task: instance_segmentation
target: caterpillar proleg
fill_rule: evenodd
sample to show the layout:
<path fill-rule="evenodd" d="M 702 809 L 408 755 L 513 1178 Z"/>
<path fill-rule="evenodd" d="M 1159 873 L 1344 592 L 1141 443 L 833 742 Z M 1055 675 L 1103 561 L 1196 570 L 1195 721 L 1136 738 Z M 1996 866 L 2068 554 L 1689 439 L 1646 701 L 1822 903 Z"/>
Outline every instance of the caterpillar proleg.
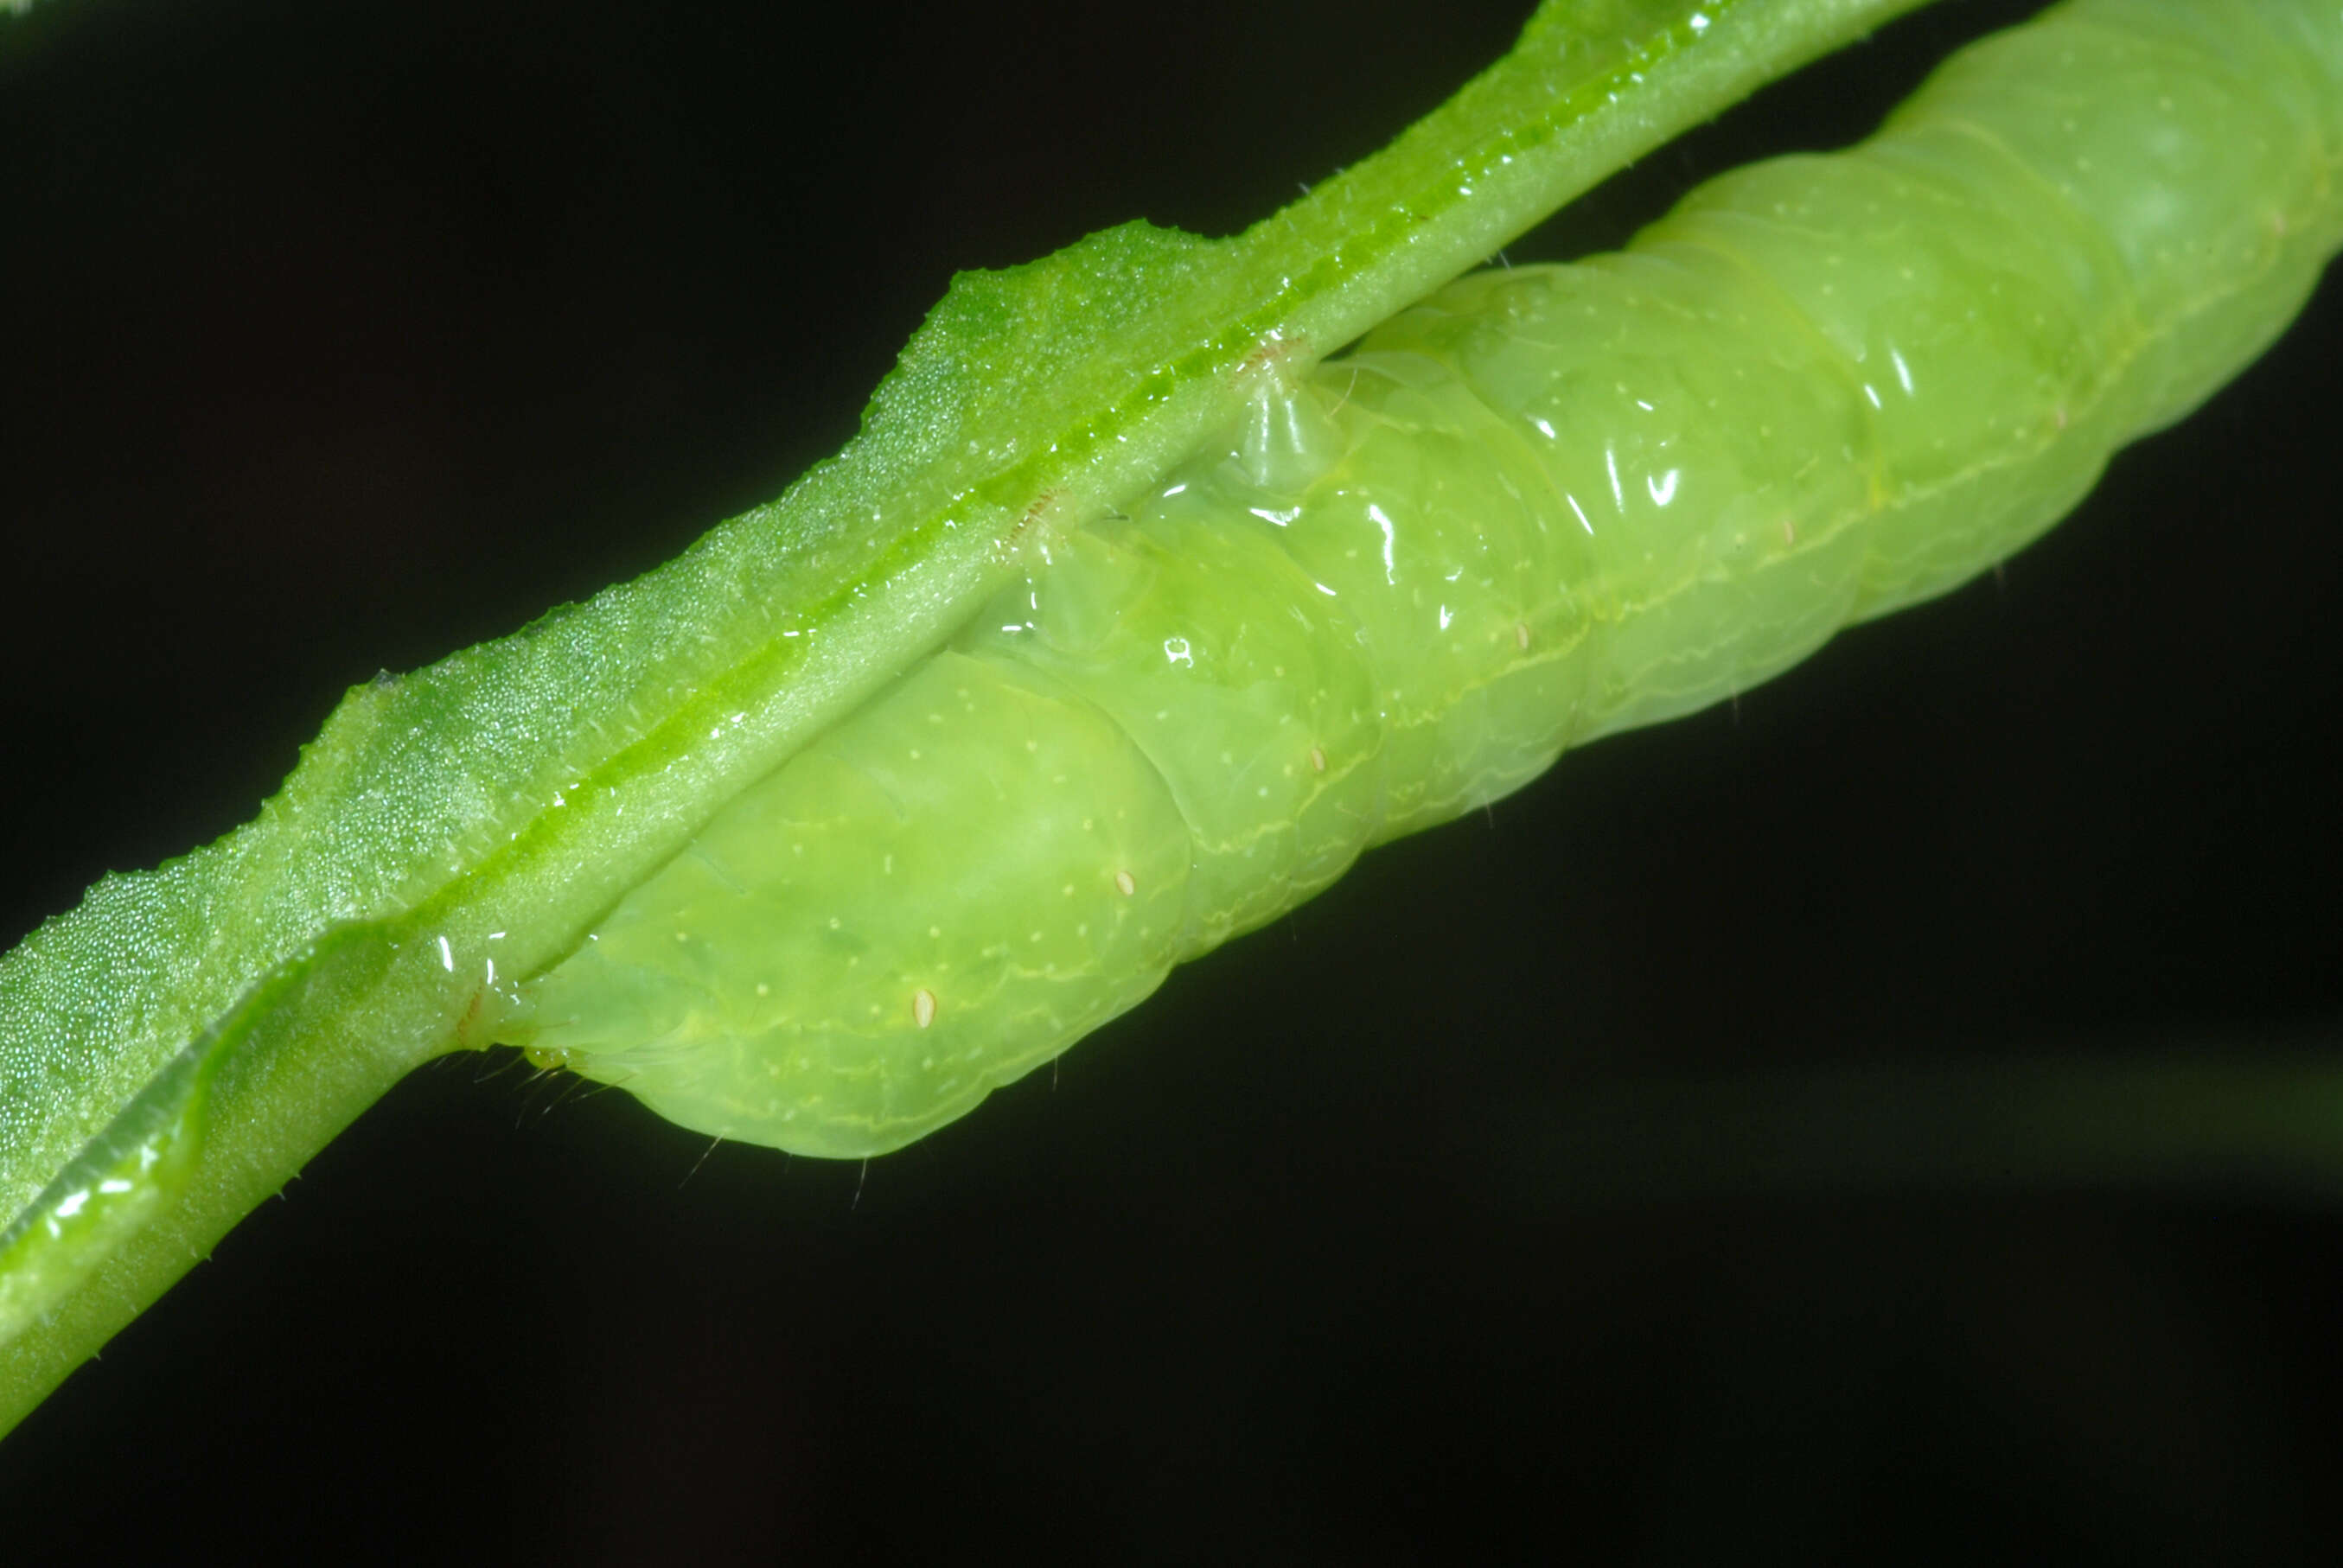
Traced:
<path fill-rule="evenodd" d="M 2184 414 L 2284 327 L 2343 236 L 2343 25 L 2328 8 L 2281 0 L 2202 6 L 2078 0 L 1956 56 L 1867 144 L 1843 155 L 1780 159 L 1711 182 L 1616 256 L 1471 276 L 1373 332 L 1352 352 L 1264 391 L 1254 416 L 1111 522 L 1019 539 L 1026 578 L 921 666 L 730 805 L 673 864 L 628 893 L 575 955 L 528 983 L 508 1035 L 703 1132 L 853 1158 L 900 1147 L 1145 997 L 1171 966 L 1292 908 L 1376 842 L 1443 820 L 1516 789 L 1573 744 L 1704 707 L 1782 670 L 1843 626 L 1948 589 L 2017 549 L 2077 501 L 2117 447 Z"/>

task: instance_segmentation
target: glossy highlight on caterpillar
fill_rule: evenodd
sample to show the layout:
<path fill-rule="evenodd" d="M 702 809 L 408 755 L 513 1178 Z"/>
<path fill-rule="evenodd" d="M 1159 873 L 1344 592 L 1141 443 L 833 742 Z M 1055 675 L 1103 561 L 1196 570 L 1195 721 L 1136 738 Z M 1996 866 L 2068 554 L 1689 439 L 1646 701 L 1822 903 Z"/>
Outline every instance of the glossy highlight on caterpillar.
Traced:
<path fill-rule="evenodd" d="M 528 983 L 508 1037 L 706 1133 L 849 1158 L 900 1147 L 1146 997 L 1172 966 L 1292 909 L 1377 842 L 1444 820 L 1520 787 L 1571 744 L 1702 708 L 1780 671 L 1845 625 L 1951 588 L 2018 548 L 2074 505 L 2119 445 L 2178 417 L 2284 327 L 2343 234 L 2343 15 L 2297 0 L 2179 6 L 2138 0 L 2079 0 L 1956 57 L 1872 141 L 1846 155 L 1779 159 L 1713 181 L 1618 256 L 1468 276 L 1305 374 L 1292 346 L 1264 343 L 1247 419 L 1118 519 L 1035 543 L 1045 496 L 1016 525 L 1027 575 L 926 662 L 729 805 L 668 868 L 628 895 L 571 958 Z"/>

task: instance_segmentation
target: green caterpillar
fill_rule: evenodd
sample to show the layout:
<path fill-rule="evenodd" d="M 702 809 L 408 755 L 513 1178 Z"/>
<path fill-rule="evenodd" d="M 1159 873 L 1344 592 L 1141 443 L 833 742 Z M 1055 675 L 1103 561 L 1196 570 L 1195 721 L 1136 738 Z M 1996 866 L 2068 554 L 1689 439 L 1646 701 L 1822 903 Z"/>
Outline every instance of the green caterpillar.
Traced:
<path fill-rule="evenodd" d="M 223 849 L 166 866 L 166 873 L 108 880 L 78 916 L 65 919 L 6 961 L 9 984 L 0 1078 L 8 1078 L 0 1121 L 6 1122 L 11 1195 L 72 1190 L 64 1202 L 24 1206 L 24 1238 L 33 1240 L 33 1227 L 48 1236 L 32 1271 L 10 1272 L 0 1292 L 0 1320 L 28 1325 L 0 1363 L 8 1388 L 0 1388 L 0 1422 L 10 1421 L 186 1267 L 186 1259 L 202 1255 L 236 1218 L 297 1171 L 321 1143 L 400 1071 L 457 1040 L 467 1045 L 484 1043 L 478 1015 L 461 1011 L 483 974 L 482 956 L 496 956 L 488 977 L 508 983 L 515 969 L 542 966 L 594 919 L 590 907 L 600 889 L 588 889 L 586 898 L 568 898 L 561 878 L 600 879 L 608 899 L 640 871 L 632 862 L 612 870 L 610 859 L 565 852 L 548 860 L 560 876 L 515 879 L 518 895 L 490 901 L 469 885 L 426 900 L 441 874 L 459 873 L 460 865 L 435 860 L 443 847 L 468 864 L 481 845 L 498 846 L 547 821 L 588 817 L 603 796 L 585 800 L 572 784 L 578 773 L 549 770 L 563 766 L 552 741 L 574 734 L 601 736 L 615 713 L 631 709 L 608 700 L 608 670 L 634 658 L 641 642 L 656 642 L 663 630 L 673 630 L 660 657 L 670 657 L 676 646 L 698 647 L 710 640 L 710 624 L 720 617 L 694 618 L 686 596 L 672 596 L 656 617 L 635 614 L 622 632 L 598 642 L 579 638 L 562 651 L 585 649 L 596 659 L 548 658 L 527 675 L 547 675 L 549 700 L 537 708 L 513 703 L 513 685 L 491 678 L 509 678 L 511 667 L 495 663 L 521 647 L 551 652 L 558 638 L 545 638 L 548 630 L 593 626 L 597 615 L 614 610 L 613 619 L 642 608 L 645 599 L 620 588 L 564 622 L 540 625 L 530 635 L 481 648 L 414 678 L 377 685 L 352 700 L 342 719 L 382 718 L 382 735 L 425 740 L 388 759 L 391 767 L 351 767 L 335 776 L 341 764 L 383 762 L 350 742 L 349 727 L 340 721 L 305 762 L 305 771 L 263 826 L 240 835 L 229 849 L 282 849 L 273 856 L 248 856 L 241 867 L 222 867 Z M 1709 978 L 1716 952 L 1702 950 L 1676 930 L 1653 930 L 1610 950 L 1602 942 L 1576 942 L 1590 901 L 1583 895 L 1601 875 L 1597 866 L 1578 895 L 1559 885 L 1549 905 L 1556 916 L 1513 914 L 1524 950 L 1572 944 L 1572 959 L 1584 975 L 1590 954 L 1633 950 L 1633 967 L 1658 973 L 1671 988 L 1685 977 Z M 326 986 L 367 979 L 355 973 L 346 956 L 423 956 L 428 980 L 447 979 L 453 1006 L 391 1006 L 355 987 L 342 994 L 342 1007 L 311 1006 Z M 1536 958 L 1520 968 L 1529 980 L 1522 992 L 1531 1007 L 1559 1000 L 1545 1015 L 1571 1031 L 1574 1043 L 1595 1044 L 1612 1032 L 1624 1045 L 1629 1031 L 1605 1031 L 1602 998 L 1539 988 Z M 1258 411 L 1299 400 L 1293 382 L 1308 352 L 1298 352 L 1292 362 L 1272 345 L 1251 372 L 1258 373 Z M 402 874 L 400 829 L 417 822 L 427 830 L 440 823 L 461 825 L 472 839 L 424 837 L 424 876 L 404 885 L 367 881 L 387 868 Z M 2229 630 L 2198 614 L 2196 600 L 2171 608 L 2174 622 L 2187 625 L 2191 649 L 2210 649 L 2207 670 L 2225 670 L 2232 662 L 2221 656 Z M 1237 464 L 1237 478 L 1250 486 L 1274 480 L 1272 491 L 1306 484 L 1313 462 L 1306 449 L 1288 453 L 1307 460 L 1260 474 L 1244 474 L 1244 464 Z M 92 1204 L 82 1197 L 85 1177 L 96 1177 L 96 1191 L 107 1194 L 107 1181 L 127 1160 L 136 1178 L 151 1185 L 122 1190 L 123 1205 Z M 346 1074 L 340 1097 L 316 1092 L 318 1061 L 357 1061 L 373 1049 L 375 1064 Z M 1846 756 L 1815 759 L 1815 799 L 1835 799 L 1848 777 Z M 2231 575 L 2242 560 L 2254 560 L 2254 543 L 2286 536 L 2279 528 L 2252 524 L 2252 535 L 2221 544 Z M 938 1027 L 966 1000 L 958 990 L 938 996 L 933 987 L 920 987 L 911 991 L 911 1023 L 922 1010 L 918 989 L 929 989 L 928 1025 Z M 167 1055 L 186 1040 L 198 1046 L 213 1039 L 212 1020 L 243 1029 L 246 1021 L 258 1025 L 209 1055 Z M 1054 543 L 1061 532 L 1046 508 L 1031 514 L 1023 545 L 1038 558 L 1038 546 Z M 1423 963 L 1423 954 L 1407 954 L 1416 970 L 1434 970 L 1432 975 L 1408 975 L 1416 992 L 1456 978 L 1444 963 Z M 42 965 L 61 978 L 35 1003 L 53 1000 L 56 1006 L 15 1006 L 25 999 L 20 981 L 37 980 Z M 360 914 L 383 914 L 374 931 L 359 926 L 332 928 L 337 947 L 314 945 L 320 925 Z M 1610 838 L 1603 812 L 1574 811 L 1574 841 Z M 2129 689 L 2136 700 L 2140 691 L 2163 692 L 2153 644 Z M 1463 1049 L 1441 1071 L 1488 1074 L 1488 1051 Z M 1725 719 L 1654 744 L 1691 749 L 1723 733 Z M 704 678 L 699 668 L 682 667 L 682 673 L 645 656 L 647 667 L 679 688 Z M 639 1081 L 659 1050 L 638 1044 L 638 1061 L 608 1061 Z M 389 821 L 341 810 L 349 797 L 390 807 Z M 567 789 L 567 800 L 554 794 L 549 805 L 512 783 L 514 778 Z M 2294 85 L 2284 72 L 2252 80 L 2253 91 L 2294 94 Z M 161 1124 L 166 1131 L 188 1135 L 167 1146 L 151 1140 L 147 1111 L 168 1114 Z M 1765 418 L 1775 411 L 1748 393 L 1734 398 L 1734 411 Z M 1445 1020 L 1440 1007 L 1423 1011 L 1420 1036 L 1434 1040 Z M 1301 152 L 1301 172 L 1315 174 L 1339 155 Z M 2210 418 L 2195 427 L 2200 438 L 2224 438 L 2231 424 Z M 2172 538 L 2143 547 L 2161 558 L 2197 558 L 2191 550 L 2172 551 Z M 736 962 L 736 997 L 763 983 Z M 81 941 L 109 933 L 145 938 L 139 946 Z M 1336 398 L 1316 402 L 1337 423 L 1353 417 Z M 253 975 L 268 975 L 277 991 L 240 991 Z M 81 1228 L 58 1241 L 48 1219 L 65 1216 Z M 1945 620 L 1914 621 L 1904 638 L 1944 629 Z M 2232 451 L 2207 459 L 2207 467 L 2237 474 Z M 1340 998 L 1319 1009 L 1319 996 L 1304 995 L 1321 1017 L 1340 1017 Z M 1652 751 L 1623 752 L 1609 766 L 1651 761 Z M 818 288 L 776 291 L 776 297 L 818 300 Z M 136 724 L 121 724 L 119 708 L 110 708 L 99 721 L 136 732 Z M 1323 1062 L 1329 1044 L 1298 1052 L 1295 1060 Z M 1062 1129 L 1095 1132 L 1091 1117 L 1071 1123 L 1059 1115 Z M 134 1359 L 116 1362 L 111 1377 L 136 1376 Z M 2025 598 L 2026 584 L 2041 584 L 2043 574 L 2019 574 L 2017 598 Z M 128 1110 L 108 1123 L 106 1115 L 136 1090 Z M 760 596 L 764 605 L 789 605 L 788 592 Z M 1253 442 L 1255 466 L 1278 451 Z M 146 507 L 147 516 L 179 516 L 176 507 Z M 1449 834 L 1444 842 L 1482 841 L 1480 833 Z M 1227 449 L 1246 456 L 1246 439 L 1231 435 Z M 1121 529 L 1124 523 L 1149 523 L 1148 518 L 1114 521 L 1101 538 Z M 1970 596 L 1967 605 L 1992 609 L 1992 596 Z M 140 922 L 156 906 L 172 921 Z M 1555 1061 L 1584 1061 L 1579 1052 L 1554 1052 Z M 427 699 L 446 693 L 445 712 L 433 712 Z M 563 1060 L 568 1049 L 538 1045 L 553 1060 Z M 1767 921 L 1769 910 L 1745 911 L 1747 921 Z M 526 942 L 542 942 L 526 960 L 515 954 Z M 1141 1101 L 1135 1116 L 1155 1116 L 1159 1109 Z M 478 696 L 497 696 L 513 707 L 470 700 Z M 196 1069 L 228 1069 L 215 1082 Z M 343 783 L 342 799 L 316 785 Z M 115 612 L 115 622 L 135 623 L 136 612 Z M 894 907 L 895 924 L 907 924 L 907 907 Z M 627 799 L 628 820 L 635 820 L 639 799 Z M 478 578 L 478 562 L 461 561 L 461 569 Z M 467 915 L 491 909 L 498 919 L 467 919 Z M 2272 164 L 2285 188 L 2287 161 Z M 1563 867 L 1563 877 L 1576 877 L 1586 867 Z M 1231 982 L 1228 968 L 1213 975 L 1213 983 Z M 1440 844 L 1414 846 L 1428 859 Z M 646 701 L 649 715 L 667 711 L 657 701 Z M 1347 1080 L 1353 1089 L 1369 1080 L 1365 1072 Z M 31 1292 L 8 1293 L 15 1283 L 35 1287 Z M 1485 1121 L 1473 1121 L 1471 1134 L 1485 1132 Z M 1652 1036 L 1635 1033 L 1638 1045 L 1655 1045 Z M 1832 984 L 1816 962 L 1814 980 Z M 1816 993 L 1788 986 L 1783 996 Z M 375 649 L 367 649 L 365 668 L 375 666 Z M 1551 1038 L 1549 1031 L 1536 1031 L 1539 1049 Z M 740 527 L 719 533 L 738 541 Z M 147 1168 L 146 1151 L 155 1151 L 158 1161 Z M 2011 955 L 2005 944 L 1997 960 L 2005 966 Z M 1458 902 L 1473 908 L 1471 888 Z M 569 551 L 575 539 L 560 538 L 560 551 Z M 1689 921 L 1716 911 L 1693 910 Z M 283 912 L 312 919 L 305 927 Z M 468 692 L 463 675 L 479 675 Z M 1544 893 L 1544 889 L 1523 885 L 1523 893 Z M 434 805 L 447 801 L 448 809 L 434 816 Z M 1141 512 L 1129 498 L 1121 502 L 1127 511 Z M 1681 780 L 1684 771 L 1666 771 L 1668 780 Z M 236 1000 L 240 1012 L 219 1012 Z M 277 1039 L 261 1039 L 263 1029 L 274 1029 Z M 187 1166 L 176 1162 L 176 1154 L 188 1153 Z M 664 689 L 651 689 L 651 699 L 667 699 Z M 541 593 L 531 593 L 528 605 L 541 603 Z M 2265 615 L 2273 600 L 2256 600 Z M 885 668 L 902 668 L 899 653 Z M 705 820 L 705 813 L 691 813 L 691 824 Z M 1373 997 L 1374 987 L 1361 987 L 1359 994 Z M 2070 540 L 2064 560 L 2076 561 Z M 1252 528 L 1243 518 L 1229 528 Z M 18 683 L 35 692 L 37 679 Z M 55 939 L 74 938 L 76 950 Z M 2269 379 L 2262 379 L 2263 397 L 2268 397 Z M 1413 543 L 1413 527 L 1400 538 Z M 1258 211 L 1260 196 L 1245 210 Z M 38 670 L 35 661 L 25 661 L 28 670 Z M 2301 361 L 2301 345 L 2296 345 L 2296 363 Z M 1348 1024 L 1325 1024 L 1337 1032 Z M 900 612 L 900 602 L 890 602 L 890 612 Z M 1417 1050 L 1417 1040 L 1408 1040 L 1408 1050 Z M 1750 942 L 1750 950 L 1762 950 L 1762 942 Z M 2013 789 L 2025 789 L 2025 783 L 2013 783 Z M 1701 339 L 1701 353 L 1711 343 Z"/>
<path fill-rule="evenodd" d="M 2343 235 L 2343 15 L 2313 5 L 2081 0 L 1956 56 L 1870 142 L 1850 153 L 1762 164 L 1707 185 L 1618 256 L 1470 276 L 1303 375 L 1264 342 L 1249 419 L 1126 517 L 1079 532 L 1054 529 L 1046 496 L 1015 530 L 1027 576 L 936 656 L 728 807 L 670 866 L 628 893 L 575 955 L 526 986 L 501 1034 L 705 1132 L 843 1158 L 900 1147 L 1146 997 L 1172 966 L 1292 909 L 1375 843 L 1453 817 L 1525 783 L 1571 744 L 1708 705 L 1780 671 L 1845 625 L 1948 589 L 2016 550 L 2074 505 L 2119 445 L 2183 415 L 2283 329 Z"/>

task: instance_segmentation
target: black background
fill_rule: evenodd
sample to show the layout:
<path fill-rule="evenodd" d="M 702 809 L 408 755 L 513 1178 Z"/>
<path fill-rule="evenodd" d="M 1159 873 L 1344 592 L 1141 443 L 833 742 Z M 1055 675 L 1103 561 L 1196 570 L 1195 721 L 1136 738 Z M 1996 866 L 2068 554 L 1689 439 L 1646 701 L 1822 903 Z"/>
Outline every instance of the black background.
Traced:
<path fill-rule="evenodd" d="M 2339 1014 L 2336 442 L 2343 298 L 2330 285 L 2289 339 L 2187 425 L 2122 457 L 2086 509 L 1996 578 L 1864 630 L 1735 706 L 1592 748 L 1496 810 L 1382 851 L 1300 913 L 1175 975 L 1156 1000 L 938 1137 L 863 1171 L 704 1142 L 614 1095 L 564 1094 L 499 1056 L 441 1062 L 374 1111 L 0 1446 L 0 1553 L 364 1558 L 468 1549 L 568 1561 L 887 1560 L 1009 1545 L 1073 1559 L 1436 1560 L 1493 1530 L 1522 1545 L 1610 1560 L 1860 1560 L 2054 1553 L 2071 1563 L 2308 1560 L 2334 1536 L 2343 1226 L 2313 1192 L 2215 1182 L 2011 1184 L 1995 1164 L 1785 1189 L 1753 1154 L 1743 1180 L 1588 1168 L 1566 1119 L 1629 1082 L 1715 1081 L 1755 1107 L 1798 1068 L 2331 1048 Z M 247 818 L 349 683 L 432 658 L 659 561 L 832 448 L 952 267 L 1021 261 L 1131 216 L 1225 234 L 1379 144 L 1503 49 L 1526 6 L 1366 0 L 830 10 L 565 4 L 79 3 L 0 30 L 0 790 L 7 942 L 108 869 L 150 865 Z M 1513 259 L 1614 245 L 1692 181 L 1754 156 L 1855 137 L 1954 42 L 2031 7 L 1958 3 L 1905 24 L 1630 170 Z"/>

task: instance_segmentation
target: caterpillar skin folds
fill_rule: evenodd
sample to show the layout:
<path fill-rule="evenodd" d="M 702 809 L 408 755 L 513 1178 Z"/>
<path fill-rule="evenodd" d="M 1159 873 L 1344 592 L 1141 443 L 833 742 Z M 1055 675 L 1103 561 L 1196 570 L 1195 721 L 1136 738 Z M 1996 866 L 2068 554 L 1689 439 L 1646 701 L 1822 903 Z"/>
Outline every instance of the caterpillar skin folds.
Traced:
<path fill-rule="evenodd" d="M 1521 786 L 1572 744 L 1703 707 L 1785 668 L 1844 625 L 1950 588 L 2020 548 L 2077 502 L 2119 445 L 2179 417 L 2259 351 L 2290 319 L 2343 235 L 2343 16 L 2332 5 L 2079 0 L 1956 56 L 1871 141 L 1846 154 L 1775 160 L 1711 182 L 1618 256 L 1468 276 L 1304 375 L 1263 371 L 1253 417 L 1114 522 L 1020 541 L 1031 570 L 942 651 L 730 804 L 680 858 L 626 897 L 573 956 L 528 984 L 508 1037 L 704 1132 L 826 1156 L 867 1156 L 915 1140 L 1147 996 L 1171 966 L 1292 908 L 1375 842 L 1442 821 Z"/>

